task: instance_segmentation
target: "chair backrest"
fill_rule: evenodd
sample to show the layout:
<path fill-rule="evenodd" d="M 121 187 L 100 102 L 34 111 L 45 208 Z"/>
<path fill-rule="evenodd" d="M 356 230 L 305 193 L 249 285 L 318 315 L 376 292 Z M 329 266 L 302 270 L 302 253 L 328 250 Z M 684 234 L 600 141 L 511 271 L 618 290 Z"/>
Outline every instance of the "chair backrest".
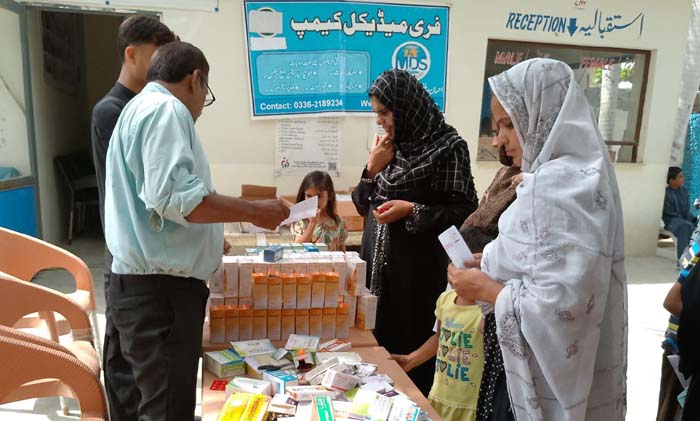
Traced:
<path fill-rule="evenodd" d="M 71 154 L 54 157 L 54 161 L 59 171 L 65 179 L 70 183 L 81 178 L 96 174 L 91 154 L 88 150 L 83 150 Z"/>
<path fill-rule="evenodd" d="M 71 351 L 62 345 L 49 339 L 44 338 L 24 331 L 24 330 L 14 328 L 6 326 L 0 324 L 0 336 L 8 337 L 27 342 L 29 342 L 59 351 L 74 355 Z"/>
<path fill-rule="evenodd" d="M 62 268 L 68 271 L 74 277 L 77 290 L 90 291 L 90 310 L 95 310 L 94 293 L 94 285 L 92 274 L 87 266 L 80 258 L 69 252 L 51 244 L 33 237 L 0 227 L 0 270 L 25 281 L 30 281 L 40 270 L 55 268 Z"/>
<path fill-rule="evenodd" d="M 54 162 L 55 166 L 63 181 L 66 187 L 70 190 L 71 194 L 75 193 L 72 182 L 70 172 L 70 164 L 68 159 L 64 156 L 58 156 L 54 158 Z"/>
<path fill-rule="evenodd" d="M 64 316 L 71 328 L 74 340 L 87 340 L 92 342 L 92 328 L 87 314 L 71 299 L 58 292 L 42 286 L 23 281 L 4 273 L 0 273 L 0 297 L 4 297 L 0 303 L 0 324 L 12 328 L 23 316 L 34 313 L 46 311 L 57 312 Z"/>
<path fill-rule="evenodd" d="M 15 390 L 28 383 L 48 379 L 57 379 L 66 384 L 72 393 L 64 393 L 59 390 L 47 390 L 45 395 L 35 397 L 45 397 L 51 394 L 76 398 L 79 402 L 82 420 L 91 419 L 108 420 L 106 400 L 100 383 L 88 367 L 83 363 L 73 356 L 64 352 L 0 334 L 0 353 L 3 357 L 3 374 L 0 378 L 0 402 L 4 402 Z"/>

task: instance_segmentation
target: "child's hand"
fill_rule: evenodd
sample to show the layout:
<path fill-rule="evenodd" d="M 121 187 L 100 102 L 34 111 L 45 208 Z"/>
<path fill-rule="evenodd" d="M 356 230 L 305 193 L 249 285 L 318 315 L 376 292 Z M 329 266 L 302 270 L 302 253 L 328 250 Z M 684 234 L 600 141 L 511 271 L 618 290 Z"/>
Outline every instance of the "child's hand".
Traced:
<path fill-rule="evenodd" d="M 317 209 L 316 214 L 314 217 L 309 218 L 310 225 L 314 225 L 315 226 L 318 222 L 320 217 L 321 211 L 320 209 Z"/>
<path fill-rule="evenodd" d="M 409 372 L 415 367 L 409 355 L 391 354 L 391 359 L 397 362 L 405 372 Z"/>

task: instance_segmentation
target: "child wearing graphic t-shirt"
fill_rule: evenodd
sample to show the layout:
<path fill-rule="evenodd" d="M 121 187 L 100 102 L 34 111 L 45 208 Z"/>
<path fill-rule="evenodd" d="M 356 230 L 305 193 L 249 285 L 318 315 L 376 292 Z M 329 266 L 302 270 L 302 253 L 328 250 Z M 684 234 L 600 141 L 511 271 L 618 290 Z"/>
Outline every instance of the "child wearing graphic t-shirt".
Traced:
<path fill-rule="evenodd" d="M 428 398 L 432 406 L 445 421 L 472 421 L 476 419 L 477 406 L 482 375 L 484 366 L 483 343 L 483 323 L 481 307 L 474 302 L 459 296 L 448 284 L 448 288 L 437 300 L 435 312 L 436 319 L 435 334 L 431 337 L 418 349 L 408 355 L 391 355 L 406 372 L 436 355 L 436 364 L 433 384 Z M 470 249 L 479 253 L 492 238 L 485 233 L 471 230 L 461 232 Z"/>
<path fill-rule="evenodd" d="M 438 339 L 436 366 L 433 383 L 429 396 L 430 403 L 444 420 L 466 421 L 475 419 L 484 361 L 483 355 L 482 310 L 475 302 L 467 300 L 457 295 L 456 291 L 451 290 L 443 293 L 438 299 L 435 312 L 438 323 L 437 335 Z"/>

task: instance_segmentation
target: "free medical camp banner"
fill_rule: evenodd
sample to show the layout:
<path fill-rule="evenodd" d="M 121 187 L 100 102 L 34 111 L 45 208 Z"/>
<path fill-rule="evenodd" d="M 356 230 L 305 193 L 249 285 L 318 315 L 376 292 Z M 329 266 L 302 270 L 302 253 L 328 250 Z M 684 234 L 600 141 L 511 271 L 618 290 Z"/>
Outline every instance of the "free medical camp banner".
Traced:
<path fill-rule="evenodd" d="M 407 70 L 421 81 L 443 111 L 445 106 L 449 8 L 445 6 L 424 6 L 369 2 L 289 1 L 251 1 L 244 2 L 250 85 L 253 117 L 368 113 L 372 111 L 367 93 L 374 79 L 387 69 L 396 68 Z"/>

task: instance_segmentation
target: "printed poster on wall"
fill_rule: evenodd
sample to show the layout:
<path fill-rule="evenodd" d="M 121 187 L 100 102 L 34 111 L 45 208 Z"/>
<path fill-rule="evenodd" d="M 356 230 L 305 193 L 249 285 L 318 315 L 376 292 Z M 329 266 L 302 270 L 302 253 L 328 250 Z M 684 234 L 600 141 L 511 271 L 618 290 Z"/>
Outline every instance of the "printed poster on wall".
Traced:
<path fill-rule="evenodd" d="M 341 141 L 340 120 L 336 118 L 316 118 L 312 119 L 289 119 L 277 121 L 275 150 L 276 170 L 276 176 L 289 175 L 295 175 L 302 176 L 315 170 L 324 171 L 336 176 L 340 176 L 340 147 Z"/>
<path fill-rule="evenodd" d="M 445 102 L 449 11 L 447 6 L 424 6 L 366 2 L 315 2 L 276 2 L 251 0 L 244 3 L 250 84 L 253 117 L 313 115 L 322 113 L 343 114 L 371 113 L 368 92 L 371 82 L 385 70 L 395 68 L 407 70 L 421 81 L 444 112 Z"/>

